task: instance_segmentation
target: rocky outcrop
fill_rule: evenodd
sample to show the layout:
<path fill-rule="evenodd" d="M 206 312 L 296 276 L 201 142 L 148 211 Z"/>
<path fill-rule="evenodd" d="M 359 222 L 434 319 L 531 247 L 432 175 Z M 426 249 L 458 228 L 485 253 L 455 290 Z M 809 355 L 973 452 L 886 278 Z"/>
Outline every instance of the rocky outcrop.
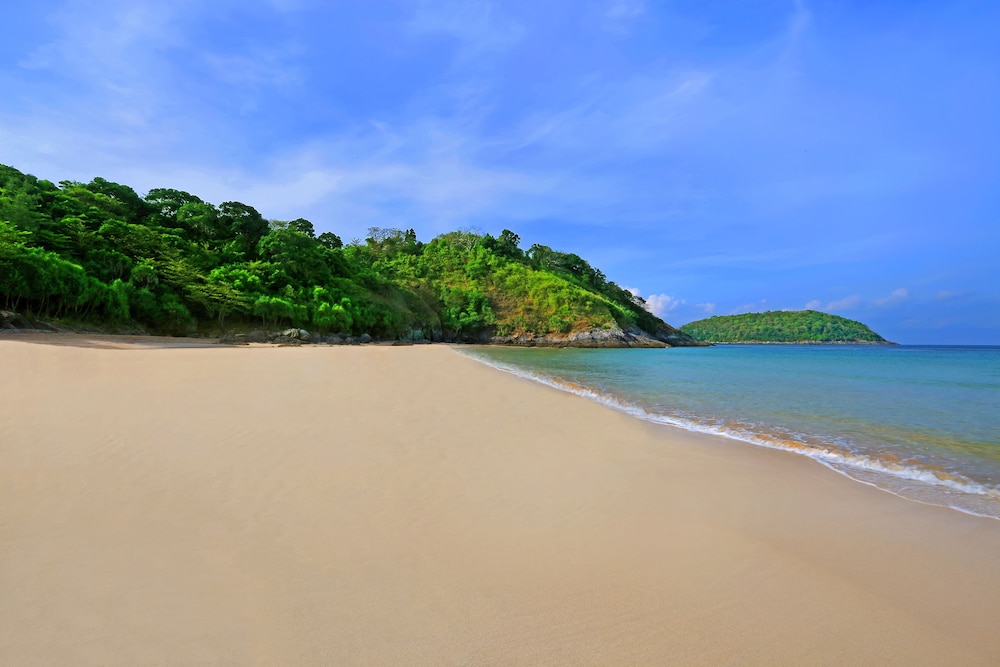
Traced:
<path fill-rule="evenodd" d="M 246 334 L 239 333 L 237 334 L 225 334 L 220 337 L 218 341 L 220 344 L 239 345 L 245 345 L 249 343 Z"/>
<path fill-rule="evenodd" d="M 656 339 L 666 343 L 670 346 L 676 347 L 711 346 L 711 344 L 696 340 L 691 336 L 685 332 L 668 325 L 657 330 L 651 335 Z"/>
<path fill-rule="evenodd" d="M 0 310 L 0 330 L 9 333 L 38 333 L 69 332 L 71 330 L 54 326 L 50 324 L 29 318 L 12 311 Z"/>
<path fill-rule="evenodd" d="M 324 335 L 298 328 L 289 328 L 284 330 L 271 332 L 257 330 L 246 333 L 226 333 L 218 339 L 219 344 L 240 345 L 255 343 L 268 343 L 283 346 L 296 346 L 306 344 L 349 345 L 373 343 L 373 337 L 366 333 L 356 338 L 344 333 Z"/>
<path fill-rule="evenodd" d="M 0 310 L 0 329 L 7 330 L 18 330 L 31 328 L 29 322 L 21 315 L 17 313 L 9 311 L 4 311 Z"/>
<path fill-rule="evenodd" d="M 275 337 L 271 342 L 272 344 L 280 346 L 300 346 L 304 344 L 303 340 L 282 334 Z"/>
<path fill-rule="evenodd" d="M 662 348 L 666 347 L 700 345 L 688 336 L 676 330 L 662 331 L 655 336 L 639 329 L 624 330 L 618 327 L 602 329 L 587 329 L 565 334 L 520 334 L 509 336 L 494 336 L 487 341 L 492 344 L 534 347 L 618 348 Z"/>
<path fill-rule="evenodd" d="M 287 339 L 296 340 L 302 343 L 306 343 L 313 342 L 311 334 L 306 329 L 290 328 L 283 331 L 278 337 Z"/>

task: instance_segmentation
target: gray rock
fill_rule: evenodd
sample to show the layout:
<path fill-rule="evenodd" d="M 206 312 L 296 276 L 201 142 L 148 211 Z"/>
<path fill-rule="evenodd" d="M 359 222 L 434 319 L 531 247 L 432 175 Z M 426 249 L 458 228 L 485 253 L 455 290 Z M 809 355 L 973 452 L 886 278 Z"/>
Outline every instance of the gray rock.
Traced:
<path fill-rule="evenodd" d="M 372 342 L 372 337 L 367 333 L 363 333 L 359 338 L 359 342 L 362 344 L 366 344 Z"/>
<path fill-rule="evenodd" d="M 10 311 L 4 311 L 0 310 L 0 329 L 14 329 L 23 330 L 40 328 L 31 323 L 28 319 L 18 313 Z"/>
<path fill-rule="evenodd" d="M 43 333 L 56 332 L 71 333 L 72 330 L 37 320 L 32 320 L 18 313 L 11 311 L 4 311 L 0 310 L 0 330 L 11 332 L 30 333 Z"/>
<path fill-rule="evenodd" d="M 234 334 L 230 333 L 231 334 L 225 334 L 220 337 L 218 341 L 220 344 L 237 345 L 247 345 L 248 343 L 246 334 L 238 333 Z"/>
<path fill-rule="evenodd" d="M 282 334 L 275 337 L 271 342 L 280 346 L 299 346 L 304 343 L 300 339 Z"/>
<path fill-rule="evenodd" d="M 310 342 L 310 334 L 306 329 L 290 328 L 283 331 L 280 335 L 299 340 L 303 342 Z"/>
<path fill-rule="evenodd" d="M 615 348 L 667 348 L 669 343 L 656 339 L 640 329 L 625 331 L 618 327 L 611 327 L 606 329 L 595 328 L 579 331 L 566 335 L 547 334 L 537 335 L 523 333 L 514 336 L 494 337 L 489 342 L 496 344 L 539 347 Z"/>
<path fill-rule="evenodd" d="M 411 328 L 399 335 L 399 340 L 415 341 L 428 338 L 424 330 L 417 328 Z"/>

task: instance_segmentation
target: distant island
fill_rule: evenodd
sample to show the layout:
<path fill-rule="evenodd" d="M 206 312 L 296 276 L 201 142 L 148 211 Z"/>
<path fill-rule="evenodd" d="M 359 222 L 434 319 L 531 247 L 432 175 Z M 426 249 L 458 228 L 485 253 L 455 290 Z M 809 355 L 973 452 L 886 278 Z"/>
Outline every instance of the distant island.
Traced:
<path fill-rule="evenodd" d="M 766 344 L 770 343 L 843 344 L 892 344 L 862 323 L 834 315 L 812 310 L 798 311 L 772 311 L 713 317 L 696 321 L 683 326 L 681 330 L 699 341 L 707 343 L 745 343 Z"/>
<path fill-rule="evenodd" d="M 51 182 L 0 164 L 0 329 L 47 328 L 121 333 L 216 336 L 222 334 L 231 341 L 316 342 L 338 343 L 371 340 L 472 342 L 536 346 L 617 347 L 659 347 L 700 344 L 651 313 L 642 300 L 616 284 L 578 255 L 535 244 L 524 250 L 518 235 L 506 229 L 497 237 L 469 230 L 445 233 L 425 243 L 410 229 L 370 227 L 366 238 L 345 242 L 331 230 L 318 233 L 309 219 L 268 220 L 247 203 L 229 201 L 216 206 L 186 191 L 156 187 L 141 197 L 130 187 L 97 177 L 88 183 L 69 181 Z"/>

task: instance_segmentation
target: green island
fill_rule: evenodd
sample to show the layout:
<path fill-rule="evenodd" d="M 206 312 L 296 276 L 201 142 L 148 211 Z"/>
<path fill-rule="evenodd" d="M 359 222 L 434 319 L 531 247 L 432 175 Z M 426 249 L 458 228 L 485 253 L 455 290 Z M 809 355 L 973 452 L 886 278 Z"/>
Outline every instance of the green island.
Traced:
<path fill-rule="evenodd" d="M 683 326 L 681 330 L 699 341 L 709 343 L 748 343 L 765 344 L 769 343 L 848 344 L 891 344 L 864 324 L 838 316 L 813 310 L 798 311 L 772 311 L 713 317 L 696 321 Z"/>
<path fill-rule="evenodd" d="M 607 279 L 605 274 L 577 255 L 536 244 L 523 251 L 518 235 L 506 229 L 497 237 L 472 231 L 455 231 L 421 243 L 413 230 L 370 227 L 367 238 L 346 243 L 332 231 L 317 234 L 310 220 L 267 220 L 251 205 L 230 201 L 217 206 L 185 191 L 155 187 L 143 197 L 127 186 L 96 177 L 88 183 L 62 181 L 56 184 L 0 164 L 0 303 L 4 307 L 0 328 L 38 328 L 175 335 L 220 335 L 237 342 L 353 342 L 350 338 L 593 347 L 658 347 L 699 344 L 649 312 L 642 300 Z"/>

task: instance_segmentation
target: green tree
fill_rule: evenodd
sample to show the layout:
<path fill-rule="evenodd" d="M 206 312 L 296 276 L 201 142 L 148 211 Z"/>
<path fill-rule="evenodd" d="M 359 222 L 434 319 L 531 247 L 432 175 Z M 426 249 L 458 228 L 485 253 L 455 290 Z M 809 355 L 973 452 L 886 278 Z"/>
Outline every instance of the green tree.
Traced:
<path fill-rule="evenodd" d="M 228 232 L 227 237 L 235 239 L 237 250 L 249 259 L 257 258 L 257 248 L 259 241 L 269 232 L 269 225 L 257 210 L 250 206 L 239 202 L 224 202 L 218 208 L 218 217 L 221 229 Z"/>
<path fill-rule="evenodd" d="M 317 238 L 321 244 L 328 249 L 333 250 L 339 249 L 343 247 L 343 243 L 340 237 L 331 232 L 322 232 Z"/>
<path fill-rule="evenodd" d="M 311 238 L 315 238 L 315 229 L 312 222 L 303 218 L 298 218 L 287 223 L 287 227 L 291 230 L 302 233 Z"/>

